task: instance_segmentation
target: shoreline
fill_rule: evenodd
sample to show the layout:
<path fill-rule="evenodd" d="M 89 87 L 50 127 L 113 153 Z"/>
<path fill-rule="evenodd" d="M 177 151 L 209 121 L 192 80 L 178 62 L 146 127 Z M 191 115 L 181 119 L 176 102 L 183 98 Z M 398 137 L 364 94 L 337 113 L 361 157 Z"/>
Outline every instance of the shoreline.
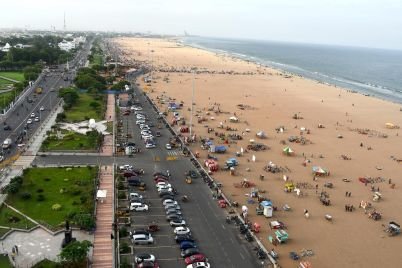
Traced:
<path fill-rule="evenodd" d="M 250 62 L 258 66 L 261 66 L 275 70 L 281 73 L 299 77 L 310 81 L 329 86 L 339 89 L 346 92 L 356 93 L 367 97 L 371 97 L 377 99 L 389 102 L 396 104 L 402 105 L 402 99 L 402 95 L 398 97 L 400 100 L 394 100 L 390 97 L 382 96 L 375 93 L 364 93 L 364 90 L 360 89 L 355 89 L 350 87 L 340 86 L 334 83 L 323 81 L 287 70 L 276 66 L 273 64 L 284 65 L 288 65 L 279 62 L 275 62 L 270 60 L 264 60 L 260 58 L 253 56 L 231 52 L 220 49 L 209 48 L 201 45 L 185 43 L 182 37 L 178 39 L 172 39 L 175 43 L 192 48 L 197 49 L 208 51 L 214 53 L 218 56 L 224 56 L 229 57 L 247 62 Z M 369 87 L 370 86 L 362 82 L 358 82 L 360 85 Z M 374 88 L 379 88 L 383 89 L 384 87 L 376 84 Z M 307 70 L 301 69 L 306 72 L 312 72 Z M 270 62 L 267 64 L 262 61 Z M 296 68 L 300 68 L 302 67 L 294 66 Z M 348 82 L 342 82 L 345 83 L 349 83 L 353 81 Z M 387 88 L 386 90 L 392 91 Z M 326 73 L 321 75 L 327 75 Z"/>
<path fill-rule="evenodd" d="M 272 72 L 272 75 L 255 74 L 235 75 L 227 73 L 202 73 L 195 76 L 196 85 L 194 110 L 197 115 L 193 121 L 193 133 L 197 134 L 197 142 L 189 144 L 192 152 L 199 152 L 201 163 L 212 153 L 201 149 L 199 138 L 209 138 L 217 145 L 227 145 L 226 154 L 216 154 L 220 166 L 226 159 L 232 157 L 242 148 L 246 148 L 250 140 L 267 145 L 269 149 L 257 152 L 247 152 L 237 157 L 239 163 L 234 176 L 227 171 L 220 170 L 212 175 L 215 180 L 223 184 L 223 190 L 230 199 L 248 207 L 250 221 L 261 223 L 261 232 L 257 234 L 267 250 L 273 247 L 266 238 L 273 233 L 268 226 L 270 220 L 280 220 L 286 224 L 290 240 L 274 248 L 280 254 L 279 264 L 283 267 L 293 267 L 295 262 L 287 258 L 288 252 L 311 248 L 316 255 L 303 259 L 312 263 L 314 267 L 333 267 L 337 265 L 345 267 L 397 267 L 402 265 L 395 252 L 401 237 L 389 238 L 384 235 L 382 226 L 392 220 L 402 223 L 402 216 L 395 212 L 402 209 L 400 166 L 394 158 L 402 159 L 394 149 L 402 145 L 397 129 L 387 129 L 384 124 L 389 121 L 401 126 L 400 106 L 377 98 L 365 98 L 361 95 L 345 91 L 339 99 L 338 89 L 298 77 L 286 79 L 271 68 L 262 68 L 266 72 Z M 187 47 L 179 48 L 166 40 L 136 39 L 119 39 L 120 46 L 136 60 L 146 60 L 147 43 L 151 42 L 158 64 L 153 65 L 156 71 L 160 67 L 175 70 L 186 70 L 195 65 L 202 69 L 257 73 L 258 65 L 226 57 L 220 57 L 209 51 Z M 183 108 L 177 111 L 187 124 L 190 117 L 192 74 L 187 72 L 153 72 L 154 81 L 149 86 L 141 80 L 137 82 L 162 111 L 167 110 L 168 101 L 183 102 Z M 391 179 L 397 186 L 392 188 L 385 182 L 374 183 L 375 187 L 379 187 L 384 198 L 381 202 L 373 202 L 373 207 L 383 215 L 383 219 L 375 223 L 359 206 L 361 200 L 372 201 L 370 185 L 366 186 L 357 179 L 364 176 Z M 256 204 L 249 203 L 251 188 L 236 187 L 244 178 L 248 178 L 263 195 L 273 201 L 278 210 L 271 219 L 255 215 Z M 284 192 L 283 175 L 287 175 L 294 183 L 301 186 L 302 196 Z M 330 176 L 314 179 L 311 170 L 313 166 L 320 166 L 330 170 Z M 322 190 L 330 194 L 331 206 L 325 206 L 320 203 L 319 194 Z M 278 173 L 263 171 L 270 161 L 286 170 Z M 287 141 L 292 136 L 303 136 L 309 143 L 304 144 Z M 282 149 L 288 145 L 296 152 L 291 156 L 285 155 Z M 266 131 L 267 139 L 258 139 L 255 134 L 261 130 Z M 234 141 L 226 137 L 231 134 L 237 134 L 243 139 Z M 240 119 L 238 123 L 229 122 L 228 118 L 235 115 Z M 335 219 L 330 223 L 323 218 L 328 213 Z M 303 214 L 304 208 L 309 210 L 310 218 L 306 220 Z M 354 205 L 354 212 L 345 211 L 346 205 Z M 292 211 L 284 211 L 280 208 L 287 203 Z M 325 188 L 325 182 L 333 182 L 334 188 Z M 371 241 L 362 251 L 361 241 Z M 284 132 L 274 131 L 279 126 L 284 126 Z M 302 118 L 297 119 L 291 118 L 295 113 Z M 266 175 L 264 180 L 258 179 L 261 174 Z M 352 192 L 351 197 L 345 196 L 345 192 Z M 351 160 L 343 159 L 341 155 L 346 155 Z M 209 133 L 206 126 L 215 130 Z M 243 109 L 239 109 L 238 104 L 244 104 Z M 173 119 L 170 112 L 167 120 Z M 381 137 L 382 132 L 388 137 Z M 221 133 L 226 138 L 220 139 Z M 188 136 L 188 132 L 181 135 Z"/>

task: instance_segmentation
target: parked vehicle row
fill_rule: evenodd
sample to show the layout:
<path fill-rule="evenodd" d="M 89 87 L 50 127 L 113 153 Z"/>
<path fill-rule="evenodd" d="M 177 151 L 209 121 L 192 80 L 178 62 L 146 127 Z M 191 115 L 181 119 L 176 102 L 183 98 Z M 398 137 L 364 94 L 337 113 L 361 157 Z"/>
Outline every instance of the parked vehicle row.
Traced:
<path fill-rule="evenodd" d="M 201 253 L 194 238 L 193 237 L 190 229 L 187 225 L 182 213 L 181 208 L 176 198 L 177 192 L 171 184 L 170 181 L 170 171 L 165 172 L 167 173 L 157 172 L 153 174 L 154 178 L 155 186 L 161 199 L 163 207 L 165 208 L 166 215 L 166 219 L 174 229 L 173 228 L 173 233 L 175 236 L 175 240 L 178 244 L 181 251 L 181 256 L 184 260 L 187 268 L 209 268 L 210 266 L 205 255 Z"/>

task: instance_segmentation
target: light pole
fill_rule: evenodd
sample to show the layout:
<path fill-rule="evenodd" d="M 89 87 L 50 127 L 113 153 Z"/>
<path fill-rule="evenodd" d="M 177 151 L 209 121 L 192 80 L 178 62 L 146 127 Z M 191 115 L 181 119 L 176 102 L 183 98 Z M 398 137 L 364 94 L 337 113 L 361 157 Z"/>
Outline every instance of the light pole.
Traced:
<path fill-rule="evenodd" d="M 190 127 L 189 131 L 190 135 L 190 141 L 192 138 L 192 126 L 193 116 L 194 100 L 195 81 L 195 68 L 193 68 L 192 73 L 193 78 L 192 81 L 192 91 L 191 108 L 190 123 Z"/>

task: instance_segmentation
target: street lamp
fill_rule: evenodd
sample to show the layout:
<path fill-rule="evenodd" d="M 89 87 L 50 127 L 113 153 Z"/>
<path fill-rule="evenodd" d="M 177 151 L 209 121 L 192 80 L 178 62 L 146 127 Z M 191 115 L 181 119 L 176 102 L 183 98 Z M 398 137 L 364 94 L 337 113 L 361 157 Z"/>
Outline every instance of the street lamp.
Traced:
<path fill-rule="evenodd" d="M 192 91 L 191 108 L 190 123 L 190 127 L 189 131 L 190 135 L 190 141 L 192 138 L 192 126 L 193 116 L 194 102 L 194 98 L 195 82 L 195 74 L 196 68 L 192 68 Z"/>

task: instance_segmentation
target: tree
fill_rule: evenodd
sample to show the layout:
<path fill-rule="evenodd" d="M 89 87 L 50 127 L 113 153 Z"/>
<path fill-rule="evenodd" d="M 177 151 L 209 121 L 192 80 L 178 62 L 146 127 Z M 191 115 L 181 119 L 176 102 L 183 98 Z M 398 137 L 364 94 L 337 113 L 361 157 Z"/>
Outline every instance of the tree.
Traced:
<path fill-rule="evenodd" d="M 67 108 L 70 108 L 78 101 L 79 97 L 78 93 L 76 89 L 71 87 L 69 88 L 60 89 L 59 96 L 63 98 L 64 101 Z"/>
<path fill-rule="evenodd" d="M 92 245 L 91 242 L 87 241 L 88 240 L 85 240 L 81 241 L 76 241 L 72 242 L 62 249 L 61 253 L 59 255 L 60 258 L 63 263 L 71 267 L 80 267 L 80 263 L 81 265 L 86 260 L 89 250 Z"/>
<path fill-rule="evenodd" d="M 100 107 L 100 103 L 95 101 L 93 101 L 88 105 L 95 110 L 96 110 Z"/>

